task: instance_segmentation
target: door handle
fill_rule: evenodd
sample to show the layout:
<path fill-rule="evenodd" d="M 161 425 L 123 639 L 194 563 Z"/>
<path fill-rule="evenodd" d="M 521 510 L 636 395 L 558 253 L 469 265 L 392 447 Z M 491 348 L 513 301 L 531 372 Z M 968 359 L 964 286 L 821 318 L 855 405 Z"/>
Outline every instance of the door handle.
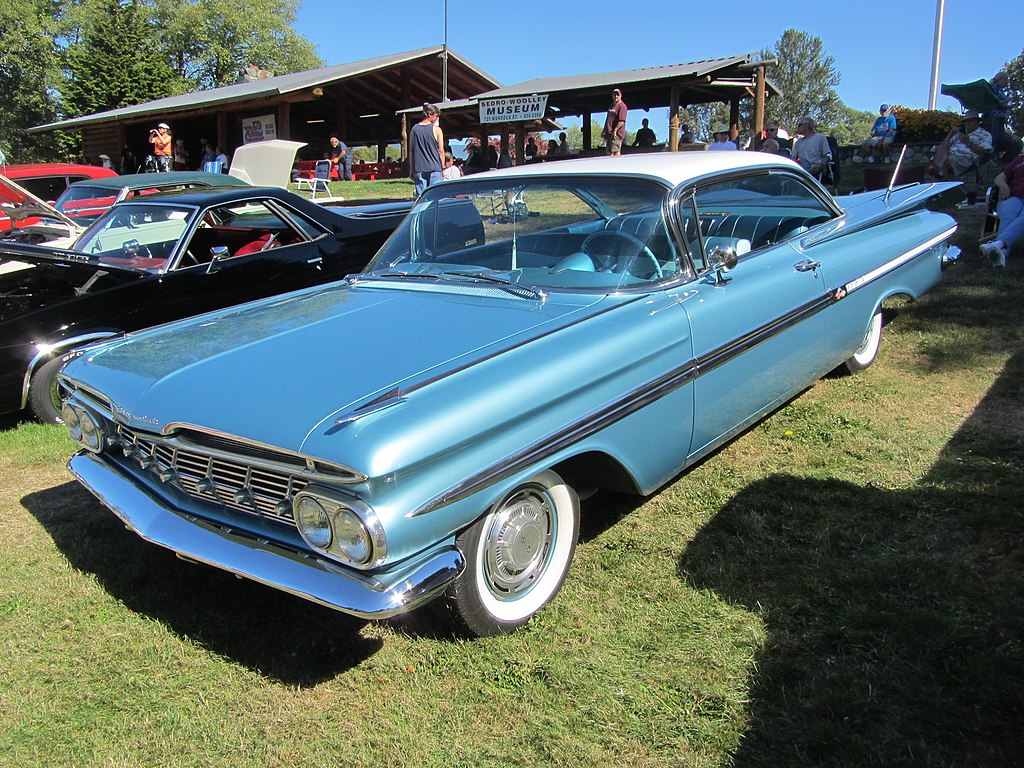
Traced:
<path fill-rule="evenodd" d="M 812 260 L 806 259 L 795 264 L 794 267 L 797 271 L 803 272 L 812 271 L 816 271 L 820 266 L 820 262 Z"/>

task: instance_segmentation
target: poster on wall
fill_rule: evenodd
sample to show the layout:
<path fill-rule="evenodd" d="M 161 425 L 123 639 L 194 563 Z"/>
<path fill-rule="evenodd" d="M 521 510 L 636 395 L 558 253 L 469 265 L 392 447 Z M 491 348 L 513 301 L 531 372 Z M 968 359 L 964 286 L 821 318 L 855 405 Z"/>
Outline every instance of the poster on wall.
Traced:
<path fill-rule="evenodd" d="M 276 129 L 276 117 L 272 114 L 247 118 L 242 118 L 242 123 L 243 143 L 245 144 L 277 138 Z"/>

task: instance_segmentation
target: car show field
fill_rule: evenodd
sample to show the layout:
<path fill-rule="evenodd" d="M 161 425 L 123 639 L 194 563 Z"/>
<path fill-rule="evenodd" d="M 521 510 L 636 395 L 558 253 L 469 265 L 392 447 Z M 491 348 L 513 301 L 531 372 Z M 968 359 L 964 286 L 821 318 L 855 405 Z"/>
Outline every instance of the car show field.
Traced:
<path fill-rule="evenodd" d="M 1024 631 L 1017 557 L 1023 533 L 1017 500 L 1024 491 L 1020 443 L 1022 306 L 1021 284 L 972 260 L 954 269 L 921 301 L 888 308 L 882 354 L 863 375 L 823 380 L 646 500 L 605 492 L 587 500 L 571 576 L 550 608 L 517 634 L 467 643 L 454 636 L 446 612 L 422 611 L 382 622 L 365 622 L 161 552 L 128 531 L 62 469 L 73 446 L 62 427 L 10 421 L 0 435 L 0 511 L 8 522 L 0 547 L 6 586 L 0 592 L 0 673 L 6 679 L 0 725 L 0 753 L 14 764 L 302 765 L 329 759 L 350 764 L 440 765 L 547 764 L 639 765 L 818 764 L 842 743 L 844 765 L 892 762 L 1007 764 L 1017 752 L 1019 655 L 1007 651 Z M 981 216 L 949 206 L 962 225 L 953 243 L 971 248 Z"/>

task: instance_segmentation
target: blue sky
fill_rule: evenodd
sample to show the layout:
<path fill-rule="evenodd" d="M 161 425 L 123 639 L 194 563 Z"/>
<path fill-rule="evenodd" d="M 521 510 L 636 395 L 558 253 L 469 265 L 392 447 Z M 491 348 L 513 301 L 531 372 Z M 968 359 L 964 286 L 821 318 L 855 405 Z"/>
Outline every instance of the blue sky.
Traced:
<path fill-rule="evenodd" d="M 874 112 L 881 101 L 924 109 L 928 102 L 937 0 L 898 0 L 886 3 L 852 2 L 844 5 L 857 11 L 837 12 L 837 5 L 828 1 L 775 3 L 747 0 L 720 3 L 655 0 L 609 5 L 596 0 L 555 0 L 551 2 L 504 3 L 475 0 L 448 0 L 448 46 L 505 85 L 538 77 L 603 72 L 669 64 L 756 51 L 773 45 L 788 27 L 819 36 L 842 77 L 837 93 L 849 106 Z M 328 66 L 443 43 L 445 0 L 392 0 L 384 6 L 346 0 L 303 0 L 295 28 L 314 44 Z M 946 0 L 939 83 L 959 83 L 992 76 L 1007 60 L 1019 55 L 1024 47 L 1024 5 L 1018 0 Z M 937 108 L 959 109 L 958 101 L 939 95 Z M 652 110 L 648 115 L 655 130 L 668 119 Z M 629 130 L 634 130 L 645 113 L 631 112 Z M 608 7 L 617 7 L 617 19 L 611 23 Z"/>

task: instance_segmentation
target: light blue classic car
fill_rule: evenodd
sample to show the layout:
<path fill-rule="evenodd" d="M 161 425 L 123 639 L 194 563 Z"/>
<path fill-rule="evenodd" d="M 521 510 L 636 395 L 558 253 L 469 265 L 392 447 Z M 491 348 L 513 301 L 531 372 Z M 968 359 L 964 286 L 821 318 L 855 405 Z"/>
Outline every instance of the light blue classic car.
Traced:
<path fill-rule="evenodd" d="M 69 461 L 72 472 L 139 536 L 193 559 L 365 618 L 393 616 L 445 593 L 471 633 L 486 635 L 516 630 L 554 598 L 574 558 L 582 499 L 599 487 L 648 494 L 838 366 L 854 372 L 871 365 L 880 347 L 882 302 L 893 296 L 917 297 L 933 286 L 957 252 L 947 244 L 956 223 L 924 205 L 950 184 L 911 185 L 848 197 L 841 205 L 791 161 L 753 152 L 661 154 L 560 162 L 482 174 L 430 187 L 364 272 L 344 280 L 154 328 L 90 348 L 63 369 L 65 425 L 82 450 Z"/>

